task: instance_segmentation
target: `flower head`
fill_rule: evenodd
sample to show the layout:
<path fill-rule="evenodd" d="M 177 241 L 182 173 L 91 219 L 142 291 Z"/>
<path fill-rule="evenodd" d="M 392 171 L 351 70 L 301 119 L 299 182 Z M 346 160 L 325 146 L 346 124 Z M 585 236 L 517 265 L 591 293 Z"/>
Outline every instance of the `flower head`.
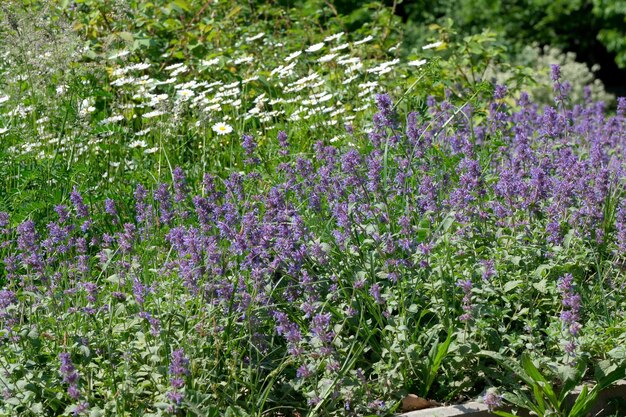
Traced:
<path fill-rule="evenodd" d="M 225 135 L 231 133 L 233 130 L 232 126 L 229 125 L 223 122 L 219 122 L 212 126 L 212 130 L 216 132 L 219 135 Z"/>

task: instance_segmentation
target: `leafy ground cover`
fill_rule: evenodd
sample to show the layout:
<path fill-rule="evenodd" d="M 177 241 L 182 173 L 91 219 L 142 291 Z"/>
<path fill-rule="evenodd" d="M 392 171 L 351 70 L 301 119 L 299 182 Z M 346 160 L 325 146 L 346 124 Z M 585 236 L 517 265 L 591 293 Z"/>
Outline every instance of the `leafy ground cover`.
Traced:
<path fill-rule="evenodd" d="M 267 30 L 272 20 L 242 25 L 251 9 L 212 5 L 210 20 L 224 22 L 206 33 L 216 49 L 192 49 L 195 24 L 181 1 L 145 11 L 181 17 L 182 26 L 163 18 L 129 20 L 156 39 L 145 45 L 135 32 L 111 31 L 119 38 L 108 47 L 101 32 L 108 25 L 125 25 L 124 16 L 108 21 L 108 12 L 83 1 L 73 10 L 39 7 L 32 26 L 19 7 L 4 12 L 13 24 L 4 28 L 4 43 L 14 40 L 2 70 L 0 172 L 5 176 L 0 217 L 0 376 L 4 415 L 258 415 L 391 415 L 408 393 L 449 403 L 480 397 L 494 409 L 508 403 L 539 415 L 584 416 L 601 390 L 626 375 L 626 344 L 624 252 L 626 248 L 626 201 L 623 190 L 626 134 L 626 99 L 619 98 L 612 113 L 587 90 L 583 102 L 573 102 L 558 65 L 551 66 L 552 105 L 539 105 L 523 92 L 483 80 L 491 39 L 487 33 L 454 46 L 436 38 L 408 61 L 395 56 L 397 41 L 388 9 L 379 6 L 380 25 L 354 33 L 329 30 L 343 20 L 303 20 L 284 27 L 287 34 L 308 34 L 305 39 Z M 188 34 L 184 46 L 161 38 L 157 21 Z M 564 398 L 582 380 L 596 385 L 572 404 Z M 58 48 L 60 35 L 86 48 Z M 297 11 L 268 8 L 286 19 Z M 69 21 L 89 33 L 78 36 Z M 70 71 L 53 64 L 61 58 Z M 441 80 L 440 72 L 457 76 Z"/>

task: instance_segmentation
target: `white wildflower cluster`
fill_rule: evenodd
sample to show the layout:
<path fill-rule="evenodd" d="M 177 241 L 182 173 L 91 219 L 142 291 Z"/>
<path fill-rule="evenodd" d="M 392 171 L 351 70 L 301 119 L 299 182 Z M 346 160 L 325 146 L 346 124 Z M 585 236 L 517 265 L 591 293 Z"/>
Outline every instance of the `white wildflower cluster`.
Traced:
<path fill-rule="evenodd" d="M 369 115 L 373 108 L 373 99 L 376 93 L 388 91 L 388 81 L 412 72 L 426 64 L 425 58 L 402 63 L 397 57 L 384 61 L 367 55 L 369 49 L 361 46 L 376 39 L 371 35 L 351 41 L 345 32 L 329 35 L 298 50 L 287 50 L 282 43 L 276 43 L 262 32 L 243 35 L 240 42 L 249 47 L 229 54 L 218 48 L 197 61 L 181 62 L 131 62 L 133 58 L 128 50 L 122 49 L 107 56 L 104 61 L 108 69 L 110 95 L 114 100 L 103 101 L 95 97 L 78 97 L 73 105 L 81 128 L 60 137 L 51 133 L 51 121 L 38 115 L 37 138 L 11 148 L 14 154 L 34 154 L 41 158 L 52 158 L 58 155 L 71 157 L 75 160 L 86 154 L 96 155 L 109 152 L 106 141 L 122 144 L 124 160 L 110 169 L 128 169 L 138 165 L 132 160 L 139 155 L 149 157 L 168 144 L 168 138 L 184 129 L 212 136 L 216 143 L 234 133 L 241 135 L 233 126 L 254 126 L 261 136 L 281 123 L 307 121 L 307 128 L 314 129 L 342 126 Z M 26 120 L 35 109 L 22 103 L 11 104 L 11 96 L 0 93 L 0 113 L 17 120 Z M 12 132 L 14 127 L 0 119 L 0 136 Z M 60 84 L 54 88 L 58 96 L 66 96 L 68 84 Z M 332 142 L 343 140 L 345 136 L 334 134 Z M 434 43 L 423 48 L 438 48 L 442 43 Z"/>

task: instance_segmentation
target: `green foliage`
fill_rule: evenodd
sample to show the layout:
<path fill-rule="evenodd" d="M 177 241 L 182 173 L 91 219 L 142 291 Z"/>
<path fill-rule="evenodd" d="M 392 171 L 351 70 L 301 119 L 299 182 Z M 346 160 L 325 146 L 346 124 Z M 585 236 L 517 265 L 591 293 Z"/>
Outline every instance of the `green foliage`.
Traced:
<path fill-rule="evenodd" d="M 626 10 L 622 0 L 596 0 L 592 1 L 574 0 L 522 0 L 504 1 L 500 0 L 462 1 L 453 0 L 433 1 L 422 0 L 417 2 L 411 2 L 404 6 L 408 20 L 407 27 L 407 38 L 415 40 L 408 47 L 415 47 L 429 35 L 424 29 L 424 23 L 443 22 L 448 19 L 454 21 L 459 32 L 467 35 L 476 34 L 488 29 L 495 32 L 507 45 L 512 59 L 527 46 L 534 43 L 564 50 L 575 50 L 581 53 L 595 54 L 595 49 L 601 45 L 615 55 L 615 62 L 622 68 L 626 68 L 626 33 L 624 29 L 626 21 Z"/>
<path fill-rule="evenodd" d="M 16 1 L 2 3 L 0 87 L 0 212 L 10 212 L 10 221 L 0 236 L 0 287 L 15 290 L 19 303 L 2 294 L 0 346 L 0 386 L 6 399 L 0 408 L 9 415 L 69 415 L 81 413 L 60 373 L 60 352 L 68 353 L 81 376 L 80 387 L 92 403 L 89 415 L 203 416 L 334 415 L 396 412 L 405 394 L 450 401 L 479 395 L 490 383 L 509 387 L 511 370 L 527 387 L 506 398 L 538 413 L 580 417 L 602 390 L 624 371 L 616 346 L 626 342 L 624 318 L 609 312 L 623 310 L 621 256 L 613 239 L 620 191 L 599 203 L 604 220 L 597 230 L 578 228 L 576 206 L 561 219 L 562 243 L 547 242 L 545 215 L 532 205 L 495 221 L 493 200 L 499 179 L 494 173 L 514 128 L 495 119 L 512 115 L 518 91 L 529 89 L 537 102 L 550 102 L 549 64 L 557 60 L 575 84 L 572 102 L 581 101 L 581 83 L 592 82 L 592 73 L 554 49 L 525 51 L 512 61 L 517 46 L 510 39 L 561 36 L 553 30 L 564 12 L 574 17 L 585 6 L 580 2 L 515 2 L 509 10 L 496 0 L 477 3 L 427 0 L 388 7 L 381 2 L 321 1 L 90 0 Z M 276 258 L 273 272 L 261 280 L 242 266 L 253 257 L 234 251 L 223 259 L 201 259 L 216 265 L 216 270 L 198 269 L 203 286 L 191 291 L 177 267 L 191 261 L 193 254 L 176 255 L 172 235 L 183 230 L 210 229 L 216 234 L 199 246 L 224 250 L 252 229 L 238 222 L 236 239 L 218 237 L 226 215 L 250 214 L 245 221 L 260 220 L 274 209 L 259 202 L 286 183 L 296 184 L 284 197 L 290 213 L 265 225 L 269 228 L 302 223 L 316 236 L 302 248 L 303 265 L 324 297 L 311 301 L 315 310 L 329 316 L 333 355 L 319 354 L 320 341 L 303 306 L 289 295 L 301 283 L 275 252 L 258 257 Z M 312 155 L 322 144 L 343 155 L 372 156 L 374 95 L 385 91 L 398 98 L 392 106 L 401 116 L 382 135 L 380 181 L 386 187 L 373 191 L 362 183 L 344 194 L 348 218 L 361 218 L 347 231 L 346 244 L 336 243 L 333 208 L 325 201 L 316 210 L 307 206 L 307 160 L 316 170 L 325 161 Z M 176 202 L 176 223 L 168 225 L 157 216 L 139 227 L 132 251 L 114 249 L 139 216 L 135 187 L 144 183 L 149 196 L 176 176 L 174 167 L 183 167 L 187 187 L 199 197 L 231 198 L 225 184 L 241 177 L 241 195 L 226 204 L 210 225 L 198 226 L 196 201 L 190 195 Z M 556 279 L 566 273 L 577 274 L 587 310 L 581 349 L 600 364 L 596 388 L 584 391 L 572 407 L 562 399 L 585 374 L 584 360 L 574 369 L 563 364 Z M 93 216 L 93 224 L 73 218 L 64 225 L 74 236 L 55 250 L 45 249 L 46 271 L 41 276 L 29 269 L 17 226 L 33 219 L 40 237 L 55 229 L 57 204 L 72 206 L 69 195 L 77 186 Z M 466 159 L 476 162 L 478 182 L 488 193 L 473 191 L 464 197 L 481 213 L 468 224 L 458 210 L 416 209 L 428 180 L 437 191 L 432 200 L 448 203 L 450 190 L 467 180 Z M 173 351 L 180 348 L 191 358 L 180 408 L 172 408 L 169 368 Z M 271 310 L 283 312 L 302 332 L 300 356 L 291 354 Z M 388 254 L 385 245 L 407 236 L 416 241 L 409 249 Z M 329 194 L 349 182 L 341 159 Z M 510 94 L 492 101 L 495 82 L 507 85 Z M 402 6 L 412 14 L 406 32 L 396 13 Z M 472 321 L 460 321 L 467 300 L 474 302 Z M 215 175 L 216 192 L 202 184 L 204 173 Z M 102 212 L 103 202 L 114 199 L 118 215 Z M 534 22 L 503 21 L 508 10 Z M 580 135 L 575 158 L 588 158 Z M 542 366 L 523 356 L 519 364 L 514 358 L 529 350 Z M 97 285 L 96 302 L 90 300 L 86 284 Z M 459 280 L 470 280 L 474 286 L 462 295 Z M 367 200 L 359 207 L 350 200 L 362 191 Z M 242 135 L 253 135 L 254 149 L 244 147 Z M 276 141 L 278 131 L 287 131 L 288 146 Z M 327 263 L 312 258 L 311 249 L 317 247 Z M 401 231 L 399 217 L 407 217 L 409 233 Z M 145 285 L 145 300 L 140 300 L 135 285 Z M 492 262 L 494 276 L 488 280 L 485 261 Z M 250 299 L 227 297 L 241 289 Z M 366 177 L 370 167 L 363 165 L 355 175 Z M 415 144 L 404 141 L 413 127 Z M 151 201 L 148 206 L 156 214 L 162 207 Z M 19 279 L 9 263 L 15 256 Z M 607 97 L 598 85 L 594 98 Z M 612 239 L 597 243 L 600 232 Z M 437 22 L 418 27 L 419 19 Z"/>
<path fill-rule="evenodd" d="M 540 417 L 552 416 L 565 417 L 583 417 L 587 415 L 596 402 L 601 392 L 626 376 L 626 359 L 623 355 L 624 349 L 620 347 L 609 352 L 609 359 L 603 361 L 595 366 L 595 375 L 596 383 L 593 388 L 589 388 L 584 378 L 588 367 L 588 360 L 584 357 L 579 357 L 574 365 L 553 365 L 548 379 L 535 364 L 528 354 L 522 354 L 520 362 L 491 352 L 482 351 L 480 355 L 494 360 L 512 372 L 522 381 L 524 385 L 510 393 L 505 394 L 504 398 L 518 408 L 529 411 Z M 516 415 L 502 411 L 495 411 L 494 414 L 504 417 L 511 417 Z M 581 386 L 580 393 L 573 392 Z M 575 399 L 569 398 L 575 394 Z"/>

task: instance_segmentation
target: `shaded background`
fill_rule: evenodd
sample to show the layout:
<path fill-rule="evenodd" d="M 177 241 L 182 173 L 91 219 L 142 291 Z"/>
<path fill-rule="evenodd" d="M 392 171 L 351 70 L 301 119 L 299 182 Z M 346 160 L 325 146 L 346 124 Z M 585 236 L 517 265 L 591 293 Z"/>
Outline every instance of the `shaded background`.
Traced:
<path fill-rule="evenodd" d="M 626 95 L 626 0 L 394 0 L 384 0 L 385 4 L 394 9 L 394 13 L 401 18 L 404 25 L 404 47 L 406 52 L 418 50 L 428 36 L 428 25 L 435 23 L 441 24 L 450 18 L 460 35 L 478 34 L 486 28 L 496 32 L 500 40 L 506 45 L 508 53 L 512 56 L 520 53 L 524 47 L 536 43 L 540 46 L 550 45 L 566 52 L 574 52 L 579 62 L 585 63 L 590 67 L 597 64 L 601 67 L 596 73 L 608 91 L 619 96 Z M 334 7 L 342 15 L 361 14 L 353 17 L 352 30 L 368 19 L 362 12 L 362 6 L 367 2 L 351 0 L 321 1 L 294 1 L 285 0 L 277 2 L 286 7 L 310 7 L 312 3 Z"/>

